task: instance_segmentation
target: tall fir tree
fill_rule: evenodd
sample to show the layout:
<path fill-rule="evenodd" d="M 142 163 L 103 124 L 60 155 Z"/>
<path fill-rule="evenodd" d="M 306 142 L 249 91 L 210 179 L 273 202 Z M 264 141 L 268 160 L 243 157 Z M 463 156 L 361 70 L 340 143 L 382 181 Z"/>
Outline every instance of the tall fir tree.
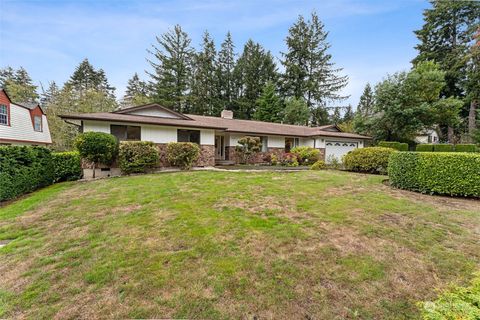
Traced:
<path fill-rule="evenodd" d="M 301 97 L 302 98 L 288 97 L 285 102 L 285 108 L 283 114 L 283 122 L 287 124 L 300 125 L 307 125 L 310 117 L 310 111 L 305 100 Z"/>
<path fill-rule="evenodd" d="M 303 97 L 311 111 L 311 122 L 315 125 L 319 125 L 325 122 L 326 108 L 329 103 L 341 101 L 348 97 L 340 95 L 341 90 L 348 84 L 348 77 L 340 75 L 342 68 L 335 68 L 332 57 L 328 52 L 330 45 L 327 41 L 328 32 L 324 31 L 324 25 L 319 19 L 316 13 L 312 12 L 310 20 L 306 21 L 303 16 L 299 16 L 298 20 L 290 27 L 288 35 L 286 39 L 287 52 L 282 54 L 283 56 L 282 63 L 285 68 L 285 72 L 282 78 L 282 82 L 283 92 L 285 96 L 293 96 L 297 98 Z"/>
<path fill-rule="evenodd" d="M 278 78 L 276 67 L 273 57 L 269 51 L 267 51 L 259 44 L 250 39 L 245 45 L 243 51 L 236 64 L 234 72 L 234 76 L 236 81 L 237 99 L 234 109 L 239 118 L 251 119 L 255 111 L 255 104 L 261 93 L 264 86 L 268 81 L 276 82 Z"/>
<path fill-rule="evenodd" d="M 262 93 L 256 102 L 257 107 L 252 119 L 256 120 L 270 122 L 281 122 L 283 119 L 283 113 L 282 115 L 283 108 L 283 104 L 280 98 L 277 93 L 275 84 L 270 80 L 264 87 Z"/>
<path fill-rule="evenodd" d="M 374 93 L 370 84 L 371 83 L 367 83 L 362 94 L 360 98 L 359 103 L 357 106 L 357 112 L 356 114 L 361 117 L 367 117 L 371 116 L 374 112 Z"/>
<path fill-rule="evenodd" d="M 42 93 L 40 97 L 40 104 L 46 108 L 53 100 L 57 95 L 60 90 L 58 86 L 55 81 L 50 81 L 47 89 L 44 89 L 41 85 Z"/>
<path fill-rule="evenodd" d="M 355 114 L 351 105 L 350 104 L 345 108 L 345 112 L 342 118 L 342 122 L 351 122 L 354 118 Z"/>
<path fill-rule="evenodd" d="M 10 67 L 6 67 L 0 71 L 0 84 L 8 93 L 10 98 L 15 102 L 21 103 L 22 102 L 32 102 L 36 101 L 39 97 L 36 91 L 37 89 L 27 71 L 22 67 L 16 70 Z"/>
<path fill-rule="evenodd" d="M 337 124 L 341 122 L 342 120 L 341 111 L 341 107 L 334 107 L 333 110 L 333 114 L 331 116 L 331 121 L 333 124 Z"/>
<path fill-rule="evenodd" d="M 125 93 L 121 101 L 120 106 L 122 108 L 130 107 L 135 106 L 146 104 L 151 102 L 151 98 L 149 96 L 149 91 L 148 84 L 144 81 L 140 79 L 137 73 L 134 73 L 131 79 L 128 80 L 128 82 Z"/>
<path fill-rule="evenodd" d="M 148 60 L 154 71 L 147 73 L 151 76 L 150 85 L 151 83 L 153 97 L 155 101 L 178 112 L 182 112 L 186 109 L 189 90 L 189 84 L 191 79 L 192 59 L 194 51 L 191 45 L 191 40 L 187 33 L 183 31 L 180 25 L 175 25 L 174 29 L 167 32 L 156 38 L 157 43 L 152 45 L 152 49 L 147 51 L 154 57 Z"/>
<path fill-rule="evenodd" d="M 474 33 L 480 22 L 480 2 L 474 1 L 466 1 L 462 0 L 456 1 L 431 0 L 432 8 L 424 10 L 424 24 L 421 30 L 414 31 L 420 42 L 415 48 L 418 50 L 418 54 L 412 62 L 416 64 L 421 61 L 434 61 L 440 64 L 441 69 L 446 71 L 445 80 L 446 84 L 443 91 L 443 95 L 448 97 L 450 96 L 461 97 L 465 96 L 465 91 L 466 61 L 465 57 L 468 53 L 469 45 Z"/>
<path fill-rule="evenodd" d="M 216 50 L 214 42 L 209 33 L 205 31 L 202 42 L 201 51 L 196 54 L 194 60 L 194 74 L 193 72 L 194 81 L 191 90 L 192 113 L 202 115 L 219 116 L 222 107 L 219 103 L 218 94 L 216 63 Z"/>
<path fill-rule="evenodd" d="M 218 92 L 222 109 L 232 109 L 233 100 L 236 98 L 235 93 L 235 86 L 234 71 L 236 62 L 235 57 L 235 48 L 230 32 L 228 32 L 224 41 L 222 42 L 221 47 L 218 53 L 217 68 L 217 76 Z"/>
<path fill-rule="evenodd" d="M 71 86 L 74 91 L 81 95 L 90 90 L 99 91 L 104 93 L 111 98 L 115 98 L 114 94 L 115 88 L 110 85 L 103 69 L 96 70 L 93 66 L 88 59 L 84 59 L 76 68 L 74 72 L 70 78 L 65 85 Z"/>

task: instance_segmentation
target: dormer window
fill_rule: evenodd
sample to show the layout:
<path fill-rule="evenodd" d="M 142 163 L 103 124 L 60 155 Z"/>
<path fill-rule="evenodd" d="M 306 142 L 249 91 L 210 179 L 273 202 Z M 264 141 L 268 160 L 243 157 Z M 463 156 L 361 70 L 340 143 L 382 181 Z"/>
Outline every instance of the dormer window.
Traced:
<path fill-rule="evenodd" d="M 34 130 L 38 132 L 41 132 L 42 130 L 42 117 L 40 116 L 34 116 Z"/>
<path fill-rule="evenodd" d="M 7 106 L 3 104 L 0 104 L 0 124 L 3 125 L 9 125 L 9 120 L 8 111 L 9 111 Z"/>

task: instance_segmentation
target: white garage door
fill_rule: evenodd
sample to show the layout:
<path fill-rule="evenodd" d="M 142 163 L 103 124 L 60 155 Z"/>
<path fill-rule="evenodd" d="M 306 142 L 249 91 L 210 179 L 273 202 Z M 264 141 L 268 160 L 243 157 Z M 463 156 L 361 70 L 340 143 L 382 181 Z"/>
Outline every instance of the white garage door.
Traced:
<path fill-rule="evenodd" d="M 325 158 L 327 163 L 329 163 L 335 158 L 340 162 L 341 162 L 343 155 L 344 155 L 350 151 L 355 149 L 358 148 L 358 142 L 338 141 L 326 141 Z"/>

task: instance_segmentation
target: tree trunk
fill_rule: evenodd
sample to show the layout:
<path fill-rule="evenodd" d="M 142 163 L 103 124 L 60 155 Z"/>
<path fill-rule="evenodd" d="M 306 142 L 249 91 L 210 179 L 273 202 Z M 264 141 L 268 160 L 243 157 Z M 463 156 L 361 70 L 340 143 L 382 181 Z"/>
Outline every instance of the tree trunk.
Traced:
<path fill-rule="evenodd" d="M 476 100 L 472 100 L 470 106 L 468 120 L 468 132 L 470 136 L 471 138 L 476 128 L 476 112 L 478 101 Z"/>
<path fill-rule="evenodd" d="M 95 162 L 93 162 L 93 172 L 92 177 L 94 180 L 95 176 Z"/>
<path fill-rule="evenodd" d="M 448 126 L 448 130 L 447 137 L 449 143 L 453 143 L 454 137 L 454 129 L 450 126 Z"/>

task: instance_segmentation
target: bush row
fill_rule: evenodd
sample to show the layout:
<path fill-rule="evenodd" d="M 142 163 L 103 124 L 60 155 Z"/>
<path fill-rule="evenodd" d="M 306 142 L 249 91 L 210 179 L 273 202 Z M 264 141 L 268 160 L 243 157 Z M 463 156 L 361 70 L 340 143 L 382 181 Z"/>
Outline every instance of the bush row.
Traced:
<path fill-rule="evenodd" d="M 129 174 L 132 173 L 143 173 L 154 167 L 158 164 L 159 159 L 159 155 L 158 150 L 156 146 L 153 142 L 141 141 L 136 141 L 134 142 L 123 142 L 120 144 L 118 160 L 119 158 L 119 166 L 122 172 Z"/>
<path fill-rule="evenodd" d="M 433 194 L 443 194 L 448 195 L 480 197 L 480 154 L 472 153 L 432 152 L 399 152 L 391 155 L 389 163 L 388 172 L 390 182 L 394 187 L 426 193 Z"/>
<path fill-rule="evenodd" d="M 395 149 L 399 151 L 408 151 L 409 149 L 409 147 L 407 143 L 402 143 L 394 141 L 380 141 L 378 144 L 379 147 L 384 147 L 391 148 Z"/>
<path fill-rule="evenodd" d="M 416 147 L 416 151 L 423 152 L 474 152 L 478 151 L 476 145 L 474 144 L 459 144 L 455 145 L 451 144 L 418 144 Z"/>
<path fill-rule="evenodd" d="M 60 152 L 56 153 L 52 153 L 52 159 L 55 172 L 55 182 L 66 181 L 72 181 L 80 179 L 82 177 L 81 160 L 80 156 L 78 152 Z"/>
<path fill-rule="evenodd" d="M 361 148 L 355 149 L 346 154 L 343 158 L 343 163 L 346 170 L 351 171 L 369 173 L 382 174 L 386 174 L 387 172 L 389 157 L 392 153 L 398 153 L 398 151 L 392 148 L 380 147 L 370 147 L 366 148 Z"/>

